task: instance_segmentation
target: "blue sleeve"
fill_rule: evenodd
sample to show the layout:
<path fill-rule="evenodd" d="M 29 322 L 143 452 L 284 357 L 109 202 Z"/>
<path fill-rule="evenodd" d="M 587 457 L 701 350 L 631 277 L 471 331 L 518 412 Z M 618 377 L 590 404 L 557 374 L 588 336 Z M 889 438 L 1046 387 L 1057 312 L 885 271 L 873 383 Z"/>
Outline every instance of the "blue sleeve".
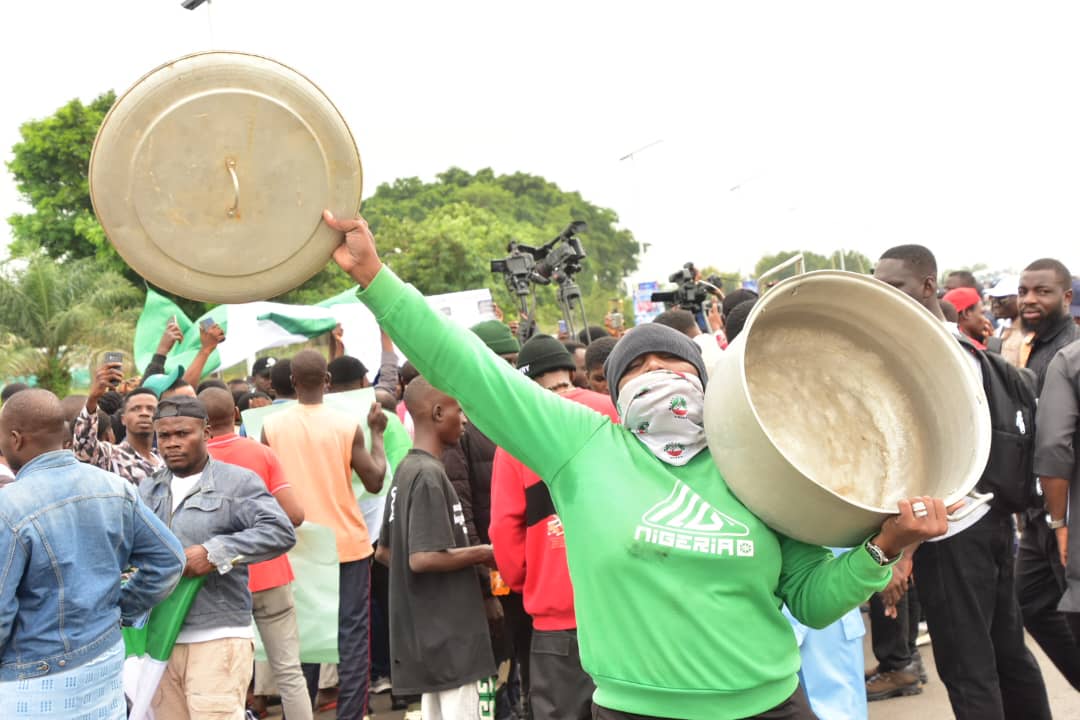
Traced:
<path fill-rule="evenodd" d="M 132 494 L 134 499 L 133 536 L 128 564 L 139 570 L 122 586 L 120 598 L 121 620 L 123 624 L 131 624 L 141 615 L 155 606 L 170 594 L 178 582 L 185 566 L 185 556 L 182 544 L 165 524 L 150 510 L 132 488 Z"/>
<path fill-rule="evenodd" d="M 18 534 L 5 522 L 0 533 L 0 652 L 5 648 L 10 638 L 15 617 L 18 610 L 17 590 L 23 578 L 29 557 Z"/>

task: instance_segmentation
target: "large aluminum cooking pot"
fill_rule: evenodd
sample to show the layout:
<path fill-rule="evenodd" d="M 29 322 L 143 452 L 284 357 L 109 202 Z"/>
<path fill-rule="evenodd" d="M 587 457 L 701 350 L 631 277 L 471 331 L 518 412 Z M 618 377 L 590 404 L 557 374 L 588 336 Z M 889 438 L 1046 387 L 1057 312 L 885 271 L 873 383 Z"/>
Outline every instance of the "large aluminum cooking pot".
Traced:
<path fill-rule="evenodd" d="M 823 271 L 797 276 L 780 283 L 757 302 L 742 331 L 711 370 L 706 395 L 705 425 L 712 457 L 734 493 L 751 510 L 777 531 L 806 542 L 838 547 L 855 546 L 874 533 L 888 516 L 897 513 L 897 499 L 918 495 L 942 497 L 948 506 L 972 492 L 984 469 L 990 449 L 991 428 L 987 402 L 978 372 L 945 325 L 900 291 L 867 276 L 837 271 Z"/>
<path fill-rule="evenodd" d="M 362 167 L 354 139 L 342 115 L 318 86 L 297 71 L 271 59 L 245 53 L 216 51 L 188 55 L 154 69 L 121 96 L 105 118 L 93 145 L 88 182 L 95 212 L 111 243 L 129 265 L 150 282 L 173 293 L 201 301 L 238 303 L 274 297 L 299 285 L 326 266 L 342 235 L 322 223 L 323 208 L 350 218 L 358 209 L 362 191 Z"/>

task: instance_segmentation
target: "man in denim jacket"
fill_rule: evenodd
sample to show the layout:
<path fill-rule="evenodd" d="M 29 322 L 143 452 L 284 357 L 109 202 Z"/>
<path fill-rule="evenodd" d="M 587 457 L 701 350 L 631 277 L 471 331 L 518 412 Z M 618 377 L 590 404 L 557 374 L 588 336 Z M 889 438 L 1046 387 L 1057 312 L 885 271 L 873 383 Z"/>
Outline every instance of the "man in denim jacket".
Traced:
<path fill-rule="evenodd" d="M 116 475 L 78 461 L 71 451 L 62 449 L 67 438 L 65 416 L 59 400 L 47 390 L 23 390 L 4 404 L 0 417 L 0 449 L 16 474 L 16 481 L 0 490 L 0 707 L 5 717 L 32 708 L 35 717 L 62 718 L 82 717 L 123 718 L 127 712 L 120 681 L 124 651 L 119 627 L 137 619 L 172 592 L 184 567 L 183 545 L 139 499 L 136 488 Z M 132 567 L 138 568 L 124 583 L 120 576 Z"/>
<path fill-rule="evenodd" d="M 209 433 L 205 407 L 195 398 L 177 396 L 160 401 L 154 419 L 159 451 L 167 466 L 141 482 L 138 490 L 151 510 L 169 526 L 185 546 L 186 576 L 208 576 L 190 609 L 152 704 L 157 720 L 185 720 L 204 717 L 242 718 L 253 662 L 252 603 L 248 585 L 247 564 L 270 559 L 287 551 L 296 543 L 293 526 L 259 476 L 247 469 L 216 461 L 209 457 L 206 443 Z"/>

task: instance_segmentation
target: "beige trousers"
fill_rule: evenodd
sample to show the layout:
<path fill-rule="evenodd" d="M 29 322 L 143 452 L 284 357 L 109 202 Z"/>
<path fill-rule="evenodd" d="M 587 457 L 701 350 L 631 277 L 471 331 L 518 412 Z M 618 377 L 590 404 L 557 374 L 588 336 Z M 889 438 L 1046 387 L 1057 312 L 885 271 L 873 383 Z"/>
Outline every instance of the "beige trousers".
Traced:
<path fill-rule="evenodd" d="M 166 669 L 152 703 L 156 720 L 244 720 L 246 696 L 252 673 L 253 641 L 247 638 L 224 638 L 200 643 L 178 644 L 174 647 Z"/>

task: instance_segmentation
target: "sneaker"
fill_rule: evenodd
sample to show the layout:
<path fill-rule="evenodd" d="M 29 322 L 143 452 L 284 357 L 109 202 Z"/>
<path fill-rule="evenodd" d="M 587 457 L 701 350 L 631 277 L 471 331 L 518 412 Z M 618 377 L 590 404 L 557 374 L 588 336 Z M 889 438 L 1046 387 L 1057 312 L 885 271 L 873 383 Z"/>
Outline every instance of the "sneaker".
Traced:
<path fill-rule="evenodd" d="M 373 694 L 381 694 L 389 691 L 393 688 L 389 677 L 378 677 L 371 682 L 370 692 Z"/>
<path fill-rule="evenodd" d="M 866 682 L 867 700 L 871 702 L 901 696 L 919 695 L 922 691 L 917 673 L 906 669 L 879 673 Z"/>
<path fill-rule="evenodd" d="M 928 644 L 932 641 L 928 629 L 927 623 L 923 621 L 919 623 L 918 630 L 918 634 L 916 642 L 916 646 L 920 647 Z"/>
<path fill-rule="evenodd" d="M 404 714 L 403 720 L 422 720 L 422 714 L 419 702 L 410 705 Z"/>

